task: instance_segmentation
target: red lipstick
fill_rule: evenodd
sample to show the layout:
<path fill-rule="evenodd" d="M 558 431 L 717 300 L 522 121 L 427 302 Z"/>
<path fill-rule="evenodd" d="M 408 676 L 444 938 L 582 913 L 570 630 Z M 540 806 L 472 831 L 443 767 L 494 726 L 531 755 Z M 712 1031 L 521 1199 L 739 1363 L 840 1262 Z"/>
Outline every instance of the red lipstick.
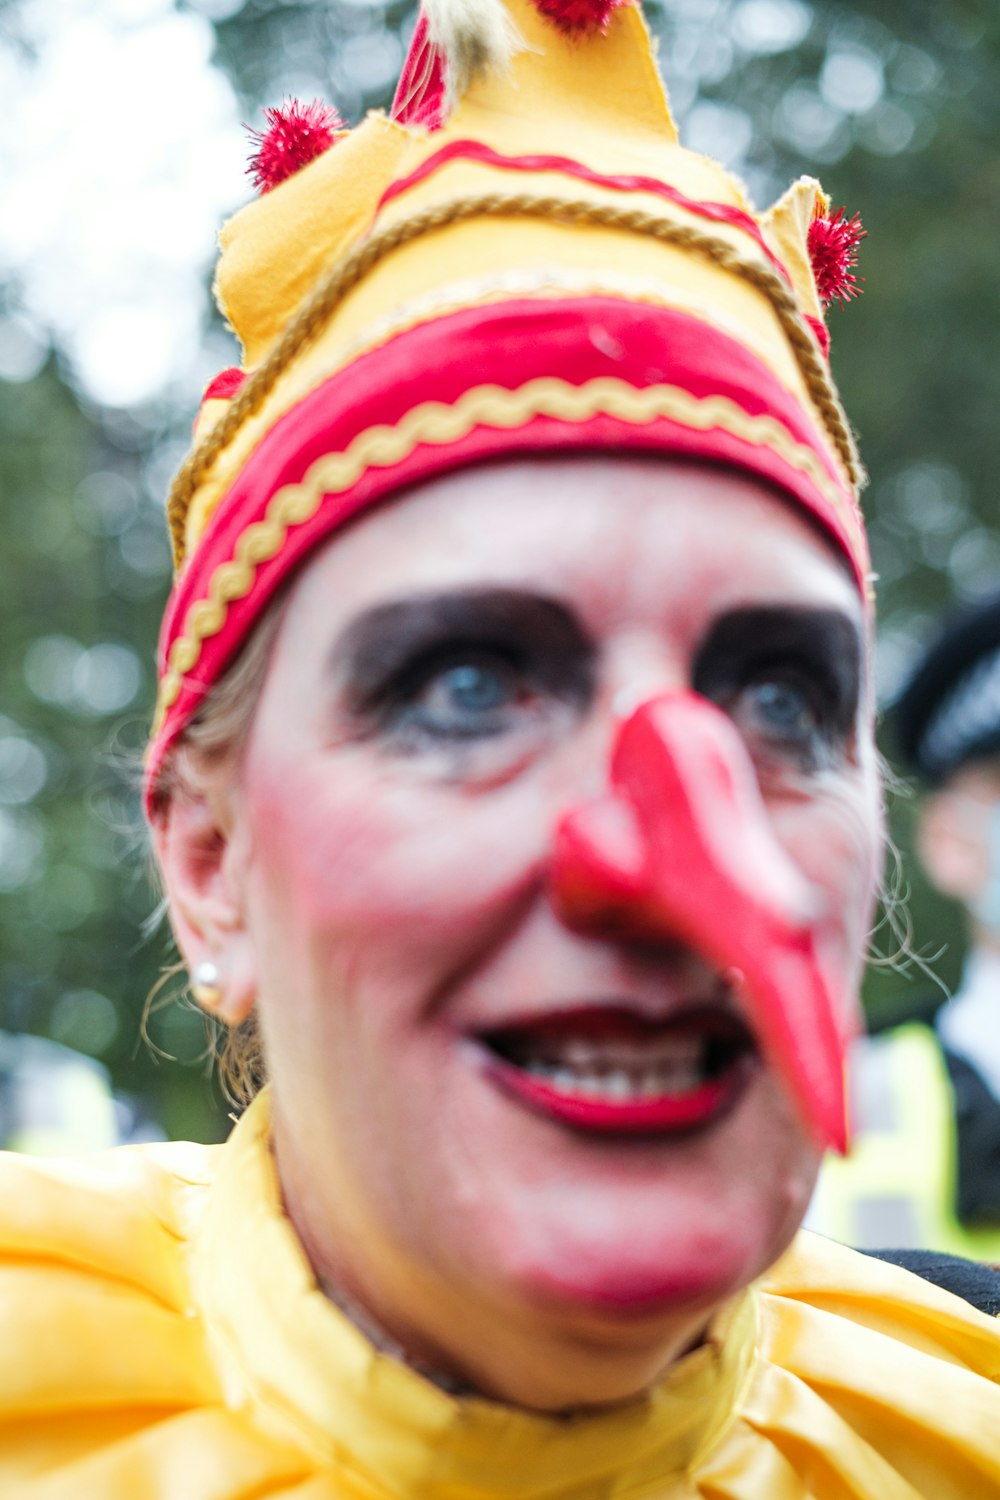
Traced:
<path fill-rule="evenodd" d="M 717 1003 L 691 1005 L 665 1021 L 654 1021 L 620 1005 L 593 1006 L 545 1015 L 486 1034 L 478 1039 L 490 1054 L 489 1075 L 503 1089 L 539 1113 L 574 1128 L 605 1134 L 666 1134 L 690 1131 L 718 1119 L 744 1090 L 757 1053 L 752 1035 L 743 1023 Z"/>
<path fill-rule="evenodd" d="M 491 1065 L 491 1070 L 500 1086 L 539 1112 L 571 1127 L 603 1134 L 644 1135 L 686 1132 L 709 1123 L 722 1115 L 742 1091 L 747 1077 L 746 1069 L 734 1069 L 725 1076 L 702 1084 L 687 1093 L 644 1099 L 615 1099 L 590 1096 L 562 1089 L 543 1079 L 498 1062 Z"/>

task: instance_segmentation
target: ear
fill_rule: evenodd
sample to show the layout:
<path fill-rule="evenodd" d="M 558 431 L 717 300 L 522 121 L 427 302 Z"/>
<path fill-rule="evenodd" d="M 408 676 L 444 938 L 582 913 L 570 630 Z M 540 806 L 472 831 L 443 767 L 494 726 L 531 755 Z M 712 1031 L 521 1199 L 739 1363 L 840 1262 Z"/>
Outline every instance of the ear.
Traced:
<path fill-rule="evenodd" d="M 203 1007 L 229 1025 L 237 1026 L 252 1012 L 257 992 L 256 963 L 253 945 L 245 923 L 240 857 L 241 826 L 227 800 L 213 793 L 185 789 L 171 796 L 155 816 L 152 829 L 155 852 L 165 885 L 172 929 L 189 971 L 208 960 L 219 972 L 219 1000 Z"/>
<path fill-rule="evenodd" d="M 922 864 L 932 883 L 942 893 L 967 905 L 981 894 L 988 876 L 989 858 L 985 832 L 987 818 L 970 816 L 969 799 L 946 789 L 929 795 L 922 807 L 917 830 L 917 849 Z"/>

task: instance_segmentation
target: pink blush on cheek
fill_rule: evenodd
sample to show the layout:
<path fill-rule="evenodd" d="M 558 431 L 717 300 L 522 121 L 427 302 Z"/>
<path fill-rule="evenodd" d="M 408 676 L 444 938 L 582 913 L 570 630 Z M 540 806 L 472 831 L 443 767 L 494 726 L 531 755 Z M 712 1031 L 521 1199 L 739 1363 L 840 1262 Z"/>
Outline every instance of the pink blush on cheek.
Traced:
<path fill-rule="evenodd" d="M 463 802 L 445 790 L 432 796 L 424 784 L 402 785 L 333 755 L 304 768 L 281 759 L 272 770 L 261 755 L 248 770 L 246 798 L 252 817 L 258 917 L 286 952 L 291 966 L 310 948 L 333 971 L 361 976 L 376 969 L 383 980 L 410 987 L 414 1000 L 438 989 L 444 975 L 469 966 L 513 925 L 541 883 L 546 820 L 532 802 L 513 817 L 503 791 Z"/>

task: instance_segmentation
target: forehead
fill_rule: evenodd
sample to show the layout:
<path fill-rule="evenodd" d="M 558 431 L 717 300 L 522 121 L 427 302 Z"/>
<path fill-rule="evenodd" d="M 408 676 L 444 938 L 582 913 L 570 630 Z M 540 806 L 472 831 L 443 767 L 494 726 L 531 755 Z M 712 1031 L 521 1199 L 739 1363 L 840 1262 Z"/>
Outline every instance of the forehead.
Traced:
<path fill-rule="evenodd" d="M 806 515 L 752 477 L 733 471 L 660 459 L 580 454 L 540 460 L 514 460 L 449 474 L 367 513 L 331 541 L 306 567 L 290 599 L 290 615 L 321 615 L 330 622 L 385 599 L 437 589 L 498 585 L 530 589 L 569 600 L 595 629 L 627 617 L 654 618 L 664 626 L 696 625 L 707 614 L 749 602 L 781 601 L 796 605 L 840 608 L 860 621 L 864 610 L 846 564 Z"/>

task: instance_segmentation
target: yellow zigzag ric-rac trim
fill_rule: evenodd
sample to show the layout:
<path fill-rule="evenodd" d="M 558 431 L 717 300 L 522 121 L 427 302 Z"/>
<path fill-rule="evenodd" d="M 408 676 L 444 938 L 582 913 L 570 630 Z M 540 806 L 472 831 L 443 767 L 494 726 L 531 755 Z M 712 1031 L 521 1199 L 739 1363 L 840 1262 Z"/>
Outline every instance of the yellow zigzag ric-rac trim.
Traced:
<path fill-rule="evenodd" d="M 524 217 L 567 225 L 584 224 L 639 234 L 687 252 L 745 280 L 769 300 L 801 368 L 806 386 L 853 487 L 858 491 L 866 481 L 856 443 L 825 360 L 792 292 L 769 265 L 746 257 L 724 240 L 692 225 L 619 203 L 602 203 L 559 196 L 494 193 L 440 203 L 371 234 L 335 265 L 297 312 L 262 364 L 253 372 L 224 415 L 189 456 L 174 481 L 167 507 L 175 564 L 179 570 L 184 558 L 186 517 L 192 497 L 223 452 L 270 395 L 285 368 L 323 329 L 339 304 L 379 262 L 399 248 L 437 230 L 478 217 Z"/>
<path fill-rule="evenodd" d="M 751 444 L 770 448 L 792 467 L 807 474 L 856 538 L 859 523 L 850 503 L 832 481 L 813 451 L 793 438 L 787 428 L 772 416 L 752 415 L 725 396 L 697 397 L 680 387 L 661 385 L 640 389 L 606 376 L 577 386 L 545 376 L 512 391 L 489 384 L 469 390 L 451 406 L 432 401 L 411 409 L 396 426 L 377 425 L 359 434 L 344 451 L 317 458 L 301 482 L 282 487 L 273 495 L 263 519 L 247 526 L 238 539 L 232 559 L 219 565 L 212 576 L 207 595 L 189 608 L 182 633 L 171 647 L 158 699 L 153 735 L 182 690 L 183 680 L 198 662 L 203 641 L 222 630 L 230 604 L 251 592 L 259 566 L 280 553 L 290 529 L 311 519 L 326 496 L 348 492 L 368 469 L 398 465 L 420 444 L 449 445 L 479 426 L 516 430 L 538 415 L 580 424 L 600 414 L 642 426 L 662 416 L 699 432 L 717 428 Z"/>

